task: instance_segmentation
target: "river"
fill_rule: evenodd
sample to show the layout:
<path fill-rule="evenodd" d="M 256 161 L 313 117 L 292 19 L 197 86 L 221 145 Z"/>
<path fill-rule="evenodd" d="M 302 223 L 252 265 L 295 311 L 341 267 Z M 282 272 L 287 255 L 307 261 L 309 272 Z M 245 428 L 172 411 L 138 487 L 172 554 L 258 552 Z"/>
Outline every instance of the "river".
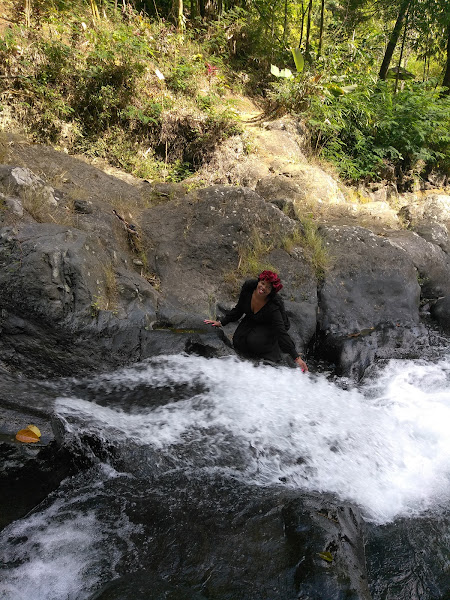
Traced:
<path fill-rule="evenodd" d="M 382 531 L 398 523 L 418 523 L 426 514 L 427 523 L 447 522 L 450 482 L 450 357 L 445 355 L 434 361 L 389 361 L 375 370 L 361 385 L 334 380 L 325 373 L 303 374 L 298 370 L 251 364 L 231 357 L 210 359 L 193 356 L 165 356 L 100 376 L 54 383 L 54 411 L 65 442 L 88 459 L 88 466 L 66 480 L 35 511 L 6 527 L 0 535 L 1 584 L 0 598 L 7 600 L 89 600 L 104 583 L 125 574 L 153 570 L 161 576 L 161 595 L 149 593 L 148 598 L 163 598 L 164 584 L 175 568 L 184 572 L 183 586 L 195 580 L 192 564 L 200 557 L 206 574 L 212 567 L 205 566 L 209 542 L 204 535 L 201 520 L 211 518 L 209 508 L 213 498 L 219 512 L 230 511 L 230 523 L 244 510 L 232 489 L 256 490 L 255 494 L 278 489 L 280 493 L 321 492 L 358 506 L 371 531 Z M 389 582 L 382 586 L 380 573 L 372 573 L 373 598 L 411 598 L 415 595 L 388 595 Z M 443 557 L 450 555 L 449 535 L 445 531 L 431 552 Z M 219 592 L 217 586 L 211 598 L 246 598 L 246 592 Z M 221 527 L 211 521 L 211 534 L 220 546 Z M 442 598 L 443 580 L 438 591 L 425 593 L 421 598 Z M 284 598 L 266 590 L 256 598 Z M 123 592 L 122 599 L 134 598 L 132 592 Z"/>

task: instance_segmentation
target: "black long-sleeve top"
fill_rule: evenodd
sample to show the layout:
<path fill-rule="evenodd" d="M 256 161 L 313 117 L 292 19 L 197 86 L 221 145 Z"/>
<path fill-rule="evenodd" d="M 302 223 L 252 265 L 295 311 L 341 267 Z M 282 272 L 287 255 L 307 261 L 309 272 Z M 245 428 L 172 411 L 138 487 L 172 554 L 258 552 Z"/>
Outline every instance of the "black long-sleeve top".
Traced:
<path fill-rule="evenodd" d="M 238 302 L 220 321 L 223 326 L 231 322 L 237 321 L 245 314 L 244 318 L 240 323 L 233 337 L 233 344 L 236 350 L 244 355 L 266 359 L 277 363 L 281 358 L 280 349 L 294 359 L 299 356 L 294 343 L 286 329 L 279 302 L 276 296 L 269 299 L 267 303 L 258 311 L 254 314 L 251 308 L 252 295 L 257 285 L 258 280 L 248 280 L 243 284 Z"/>

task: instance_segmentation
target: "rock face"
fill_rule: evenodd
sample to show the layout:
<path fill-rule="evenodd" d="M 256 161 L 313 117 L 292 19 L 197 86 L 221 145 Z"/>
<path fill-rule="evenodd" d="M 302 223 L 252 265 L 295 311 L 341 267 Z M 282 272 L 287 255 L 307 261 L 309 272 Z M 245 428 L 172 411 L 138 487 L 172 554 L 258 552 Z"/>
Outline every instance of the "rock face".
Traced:
<path fill-rule="evenodd" d="M 365 562 L 363 536 L 364 528 L 358 510 L 341 505 L 331 498 L 303 495 L 297 498 L 281 493 L 275 495 L 256 490 L 230 487 L 228 481 L 199 481 L 197 489 L 206 491 L 198 496 L 194 505 L 191 497 L 178 491 L 188 489 L 188 482 L 182 477 L 165 479 L 164 483 L 173 491 L 172 501 L 164 507 L 154 493 L 147 494 L 145 510 L 139 498 L 136 512 L 144 510 L 147 519 L 143 524 L 146 535 L 153 540 L 157 534 L 159 542 L 159 556 L 167 556 L 166 544 L 170 543 L 169 555 L 178 557 L 171 562 L 149 555 L 146 569 L 137 573 L 130 573 L 110 582 L 92 596 L 92 600 L 117 600 L 125 598 L 147 599 L 149 589 L 156 600 L 170 598 L 181 600 L 215 598 L 225 599 L 243 598 L 247 600 L 299 598 L 313 600 L 346 598 L 353 600 L 371 600 L 365 575 Z M 208 576 L 199 581 L 199 573 L 207 573 Z M 170 509 L 170 519 L 165 515 Z"/>
<path fill-rule="evenodd" d="M 380 235 L 356 225 L 324 225 L 321 230 L 330 262 L 321 281 L 317 278 L 310 249 L 301 235 L 302 225 L 297 219 L 297 201 L 307 183 L 301 181 L 299 168 L 288 164 L 286 173 L 260 179 L 255 191 L 241 187 L 212 186 L 188 193 L 181 187 L 160 184 L 151 187 L 152 206 L 141 212 L 135 238 L 104 199 L 93 197 L 75 201 L 67 224 L 38 223 L 14 195 L 3 204 L 0 237 L 0 282 L 1 320 L 0 361 L 9 368 L 33 375 L 68 374 L 140 360 L 155 353 L 188 351 L 213 356 L 231 352 L 230 343 L 222 333 L 206 329 L 201 320 L 220 314 L 221 309 L 234 306 L 242 281 L 267 267 L 280 272 L 284 284 L 283 295 L 292 326 L 290 332 L 301 353 L 309 347 L 316 357 L 333 362 L 339 373 L 359 378 L 377 357 L 419 356 L 427 340 L 419 311 L 421 298 L 441 325 L 450 329 L 448 237 L 444 197 L 431 197 L 422 212 L 411 204 L 410 223 L 418 232 L 393 230 Z M 3 166 L 2 177 L 16 181 L 10 189 L 19 195 L 19 179 L 32 195 L 38 185 L 47 189 L 45 182 L 26 170 L 27 177 L 16 177 L 17 169 Z M 62 191 L 55 209 L 54 221 L 66 213 L 68 204 Z M 345 199 L 335 183 L 336 190 L 323 202 L 342 204 Z M 294 210 L 286 210 L 291 201 Z M 232 334 L 232 325 L 224 333 Z"/>
<path fill-rule="evenodd" d="M 2 306 L 1 324 L 2 330 L 2 360 L 29 373 L 43 367 L 43 373 L 72 373 L 81 368 L 92 367 L 93 362 L 110 352 L 118 352 L 123 342 L 123 329 L 128 329 L 128 351 L 134 351 L 130 338 L 133 323 L 140 327 L 154 319 L 155 292 L 148 282 L 120 265 L 119 258 L 105 248 L 105 241 L 95 235 L 72 228 L 49 224 L 20 225 L 3 229 L 0 235 L 0 254 L 2 265 L 0 276 L 0 295 Z M 138 345 L 139 331 L 137 327 L 134 344 Z M 103 333 L 96 344 L 91 341 Z"/>
<path fill-rule="evenodd" d="M 319 343 L 332 361 L 337 364 L 341 373 L 360 377 L 368 365 L 381 353 L 396 357 L 403 353 L 413 357 L 417 345 L 424 334 L 419 325 L 419 311 L 420 287 L 417 281 L 417 273 L 412 261 L 404 251 L 389 241 L 362 228 L 350 226 L 333 226 L 322 229 L 333 263 L 326 275 L 320 292 Z M 418 335 L 417 343 L 411 347 L 411 341 Z"/>
<path fill-rule="evenodd" d="M 306 209 L 310 209 L 313 203 L 329 205 L 345 204 L 345 199 L 344 194 L 336 182 L 327 174 L 320 169 L 307 165 L 294 165 L 296 166 L 285 167 L 281 173 L 276 175 L 270 175 L 259 180 L 255 189 L 260 195 L 268 200 L 279 198 L 287 198 L 293 202 L 300 214 Z"/>
<path fill-rule="evenodd" d="M 138 196 L 149 207 L 140 212 L 136 238 L 106 200 L 111 175 L 98 177 L 102 187 L 88 197 L 78 198 L 70 205 L 67 186 L 57 192 L 29 170 L 5 165 L 0 170 L 4 190 L 0 237 L 1 362 L 10 369 L 39 375 L 66 374 L 140 360 L 155 353 L 188 351 L 213 356 L 231 352 L 229 341 L 222 333 L 206 329 L 202 321 L 235 304 L 242 281 L 267 267 L 280 272 L 284 284 L 283 295 L 292 326 L 290 332 L 299 350 L 333 363 L 339 373 L 359 378 L 376 358 L 420 355 L 428 340 L 422 321 L 422 311 L 427 309 L 440 325 L 450 331 L 448 209 L 448 196 L 431 194 L 422 204 L 414 198 L 400 210 L 400 216 L 414 231 L 400 230 L 393 209 L 383 200 L 370 203 L 375 206 L 364 213 L 374 221 L 384 218 L 385 228 L 380 234 L 355 224 L 356 213 L 345 200 L 341 186 L 324 173 L 320 178 L 314 168 L 294 161 L 295 150 L 301 151 L 301 138 L 281 121 L 259 130 L 263 151 L 272 157 L 271 166 L 252 183 L 255 188 L 214 186 L 188 192 L 180 185 L 119 182 L 113 189 L 128 197 L 131 205 Z M 314 196 L 319 216 L 325 208 L 340 211 L 336 224 L 324 224 L 320 232 L 325 241 L 329 264 L 321 280 L 316 274 L 310 249 L 301 235 L 303 226 L 297 219 Z M 45 204 L 50 223 L 37 223 L 28 199 L 34 194 Z M 341 224 L 342 215 L 353 213 L 348 225 Z M 80 178 L 80 161 L 75 162 L 74 173 Z M 276 137 L 278 151 L 271 148 Z M 92 181 L 92 166 L 86 166 Z M 232 324 L 224 333 L 232 335 Z"/>
<path fill-rule="evenodd" d="M 217 304 L 232 306 L 236 301 L 242 278 L 237 267 L 254 235 L 268 250 L 258 257 L 261 270 L 271 265 L 283 273 L 284 295 L 287 311 L 291 318 L 293 335 L 302 350 L 309 342 L 315 332 L 317 301 L 317 287 L 314 272 L 300 247 L 287 251 L 281 248 L 270 249 L 282 239 L 288 240 L 297 225 L 277 208 L 261 199 L 256 193 L 245 188 L 231 188 L 216 185 L 191 194 L 182 202 L 174 201 L 148 209 L 142 216 L 142 228 L 149 241 L 148 262 L 161 280 L 161 288 L 171 307 L 179 305 L 180 311 L 189 308 L 190 312 L 213 317 L 219 312 Z M 166 318 L 174 325 L 177 315 L 166 313 Z"/>

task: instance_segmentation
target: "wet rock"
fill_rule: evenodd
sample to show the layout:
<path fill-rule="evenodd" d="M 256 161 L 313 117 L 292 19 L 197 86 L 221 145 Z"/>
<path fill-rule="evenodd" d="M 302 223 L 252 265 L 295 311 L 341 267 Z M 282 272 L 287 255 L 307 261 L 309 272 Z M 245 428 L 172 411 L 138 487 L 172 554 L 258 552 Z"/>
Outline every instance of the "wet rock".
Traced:
<path fill-rule="evenodd" d="M 151 589 L 151 600 L 207 600 L 208 597 L 187 586 L 172 585 L 166 581 L 162 580 L 158 574 L 147 571 L 129 574 L 110 582 L 101 588 L 97 593 L 92 596 L 90 600 L 123 600 L 127 599 L 144 600 L 148 600 Z"/>
<path fill-rule="evenodd" d="M 63 479 L 74 472 L 70 462 L 70 456 L 64 451 L 58 448 L 55 442 L 47 444 L 22 444 L 15 442 L 13 435 L 0 434 L 3 439 L 8 438 L 7 441 L 0 442 L 0 457 L 2 466 L 0 470 L 0 487 L 3 491 L 0 495 L 0 530 L 12 522 L 24 516 L 46 498 L 51 492 L 55 490 Z"/>
<path fill-rule="evenodd" d="M 69 453 L 55 442 L 51 420 L 52 406 L 51 391 L 40 385 L 23 379 L 17 379 L 4 372 L 0 384 L 0 404 L 1 408 L 0 433 L 0 529 L 25 515 L 47 497 L 51 492 L 57 488 L 61 481 L 71 473 L 75 472 Z M 25 428 L 30 424 L 37 426 L 42 434 L 39 443 L 23 443 L 16 440 L 15 435 L 21 429 Z"/>
<path fill-rule="evenodd" d="M 450 516 L 447 508 L 436 513 L 425 514 L 420 517 L 399 520 L 382 526 L 370 525 L 366 528 L 367 535 L 366 552 L 368 576 L 373 600 L 392 599 L 442 600 L 448 598 L 450 589 L 449 564 L 450 539 L 449 534 Z"/>
<path fill-rule="evenodd" d="M 134 574 L 128 573 L 104 586 L 91 600 L 147 599 L 150 587 L 155 584 L 155 597 L 181 598 L 215 598 L 219 600 L 234 600 L 239 597 L 248 600 L 300 598 L 314 600 L 346 598 L 354 600 L 369 600 L 364 552 L 364 526 L 357 509 L 326 496 L 301 494 L 274 489 L 255 488 L 236 482 L 232 483 L 221 477 L 202 477 L 189 481 L 184 474 L 164 475 L 144 497 L 136 497 L 134 506 L 127 507 L 128 519 L 141 527 L 141 535 L 153 540 L 153 544 L 142 548 L 138 563 L 146 566 L 145 571 L 139 570 Z M 160 503 L 158 489 L 166 489 L 166 502 Z M 328 552 L 331 556 L 330 563 L 320 556 Z"/>
<path fill-rule="evenodd" d="M 378 356 L 381 348 L 383 354 L 390 353 L 392 357 L 401 355 L 404 348 L 413 356 L 423 350 L 421 345 L 425 332 L 419 324 L 420 287 L 417 280 L 417 273 L 413 262 L 406 252 L 386 239 L 360 227 L 342 226 L 322 227 L 331 261 L 330 268 L 326 271 L 324 281 L 320 292 L 318 326 L 320 351 L 336 364 L 340 373 L 360 377 L 368 365 Z M 415 338 L 416 344 L 410 345 Z"/>
<path fill-rule="evenodd" d="M 294 574 L 299 591 L 297 598 L 312 600 L 321 600 L 325 598 L 340 598 L 345 587 L 345 598 L 357 600 L 371 600 L 365 567 L 364 533 L 365 525 L 358 510 L 348 505 L 340 506 L 329 499 L 317 504 L 318 497 L 311 496 L 291 501 L 283 509 L 283 515 L 287 540 L 289 545 L 299 558 Z"/>

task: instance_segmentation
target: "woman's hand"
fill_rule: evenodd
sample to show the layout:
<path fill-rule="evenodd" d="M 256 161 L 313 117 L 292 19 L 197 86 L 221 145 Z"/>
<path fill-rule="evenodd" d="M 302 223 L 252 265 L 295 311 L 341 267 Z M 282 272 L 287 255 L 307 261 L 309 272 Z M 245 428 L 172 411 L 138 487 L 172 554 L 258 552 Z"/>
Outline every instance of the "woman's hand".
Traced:
<path fill-rule="evenodd" d="M 220 321 L 211 320 L 207 319 L 208 320 L 204 320 L 205 325 L 206 324 L 209 324 L 215 327 L 221 327 L 221 325 L 222 325 Z"/>
<path fill-rule="evenodd" d="M 295 360 L 296 364 L 302 369 L 302 372 L 308 372 L 308 368 L 306 364 L 299 355 Z"/>

